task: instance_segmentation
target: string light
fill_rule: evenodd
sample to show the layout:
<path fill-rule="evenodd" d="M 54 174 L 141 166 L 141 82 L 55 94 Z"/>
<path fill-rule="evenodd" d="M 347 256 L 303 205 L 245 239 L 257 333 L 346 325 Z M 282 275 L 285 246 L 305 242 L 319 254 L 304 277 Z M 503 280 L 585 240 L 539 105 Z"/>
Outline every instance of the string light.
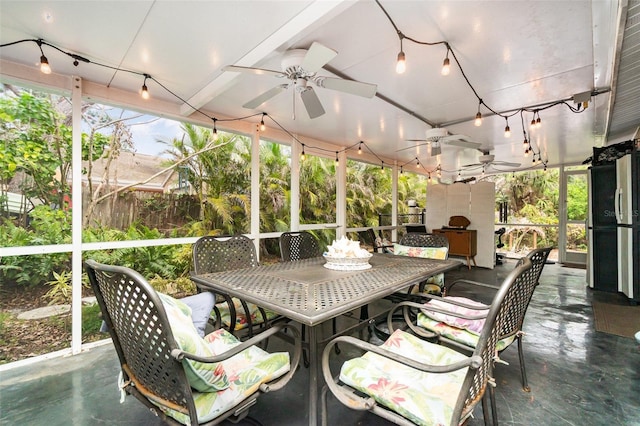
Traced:
<path fill-rule="evenodd" d="M 428 173 L 428 183 L 431 184 L 432 182 L 431 173 Z"/>
<path fill-rule="evenodd" d="M 535 129 L 536 126 L 535 113 L 534 114 L 530 124 L 530 129 Z"/>
<path fill-rule="evenodd" d="M 505 138 L 509 138 L 511 137 L 511 133 L 510 128 L 508 123 L 508 119 L 509 118 L 505 117 L 506 124 L 504 134 Z"/>
<path fill-rule="evenodd" d="M 541 126 L 541 119 L 538 111 L 537 113 L 537 117 L 535 126 L 536 128 L 540 128 Z"/>
<path fill-rule="evenodd" d="M 339 163 L 338 153 L 340 152 L 336 151 L 335 153 L 336 155 L 335 162 L 338 163 Z"/>
<path fill-rule="evenodd" d="M 214 141 L 217 141 L 219 137 L 216 125 L 217 119 L 215 118 L 213 118 L 214 125 L 213 130 L 213 137 Z"/>
<path fill-rule="evenodd" d="M 476 114 L 474 123 L 476 127 L 478 127 L 482 125 L 482 115 L 480 111 L 480 107 L 482 104 L 483 103 L 481 99 L 480 98 L 478 105 L 478 109 L 477 114 Z"/>
<path fill-rule="evenodd" d="M 421 165 L 419 160 L 417 156 L 416 158 L 416 163 L 417 161 L 416 168 L 419 169 L 420 169 L 420 167 Z"/>
<path fill-rule="evenodd" d="M 146 82 L 149 77 L 150 79 L 150 75 L 146 74 L 144 74 L 144 81 L 141 90 L 141 97 L 146 100 L 148 100 L 150 97 L 148 89 L 146 85 Z"/>
<path fill-rule="evenodd" d="M 443 62 L 443 65 L 441 71 L 441 75 L 446 76 L 448 76 L 450 73 L 450 61 L 448 56 L 449 52 L 448 48 L 447 50 L 447 53 L 445 58 Z"/>
<path fill-rule="evenodd" d="M 362 153 L 362 146 L 363 142 L 361 141 L 360 141 L 358 149 L 358 154 L 361 155 Z"/>
<path fill-rule="evenodd" d="M 437 174 L 438 178 L 441 178 L 442 176 L 441 170 L 441 166 L 439 165 L 438 164 L 436 171 L 437 169 Z"/>
<path fill-rule="evenodd" d="M 381 170 L 384 170 L 384 161 L 381 161 Z"/>
<path fill-rule="evenodd" d="M 266 114 L 267 113 L 262 113 L 262 117 L 260 123 L 260 131 L 265 131 L 266 127 L 264 121 L 264 117 Z"/>
<path fill-rule="evenodd" d="M 47 58 L 44 54 L 42 47 L 43 41 L 40 39 L 35 42 L 37 43 L 39 47 L 41 52 L 40 63 L 40 71 L 44 74 L 51 74 L 52 71 Z"/>
<path fill-rule="evenodd" d="M 405 54 L 402 50 L 402 43 L 401 45 L 401 51 L 398 53 L 396 67 L 396 73 L 401 74 L 403 74 L 406 70 L 406 63 Z"/>
<path fill-rule="evenodd" d="M 400 174 L 403 174 L 403 166 L 400 166 Z"/>
<path fill-rule="evenodd" d="M 301 154 L 300 159 L 304 161 L 306 157 L 305 156 L 305 144 L 302 144 L 302 150 Z"/>

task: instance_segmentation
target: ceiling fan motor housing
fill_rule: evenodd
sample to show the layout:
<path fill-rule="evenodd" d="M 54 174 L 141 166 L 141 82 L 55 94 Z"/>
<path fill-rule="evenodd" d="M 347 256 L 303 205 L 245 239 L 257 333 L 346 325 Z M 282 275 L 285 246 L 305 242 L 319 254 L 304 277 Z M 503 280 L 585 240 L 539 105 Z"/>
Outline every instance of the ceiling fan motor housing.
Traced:
<path fill-rule="evenodd" d="M 490 163 L 494 161 L 495 156 L 491 154 L 485 154 L 480 156 L 479 157 L 479 162 L 484 164 L 485 163 Z"/>

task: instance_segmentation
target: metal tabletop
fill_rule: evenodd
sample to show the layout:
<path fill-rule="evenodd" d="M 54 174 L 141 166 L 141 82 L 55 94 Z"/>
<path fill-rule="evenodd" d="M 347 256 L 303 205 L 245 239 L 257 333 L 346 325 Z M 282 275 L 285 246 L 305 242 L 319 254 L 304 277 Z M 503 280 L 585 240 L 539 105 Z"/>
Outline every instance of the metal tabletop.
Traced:
<path fill-rule="evenodd" d="M 193 281 L 203 288 L 241 298 L 308 326 L 309 358 L 310 365 L 308 369 L 309 377 L 308 408 L 309 425 L 316 425 L 318 416 L 318 378 L 323 376 L 319 370 L 323 341 L 319 325 L 328 320 L 368 304 L 424 280 L 428 277 L 460 267 L 462 262 L 455 260 L 436 260 L 374 253 L 370 260 L 371 268 L 357 271 L 338 271 L 324 268 L 325 261 L 322 257 L 208 274 L 192 275 Z"/>
<path fill-rule="evenodd" d="M 339 271 L 328 269 L 323 266 L 325 261 L 322 257 L 208 274 L 195 275 L 191 278 L 203 288 L 226 293 L 243 299 L 274 311 L 286 317 L 307 325 L 313 326 L 389 295 L 410 285 L 419 283 L 427 277 L 459 267 L 460 262 L 455 260 L 439 260 L 398 256 L 387 254 L 374 254 L 370 260 L 371 268 L 357 271 Z"/>

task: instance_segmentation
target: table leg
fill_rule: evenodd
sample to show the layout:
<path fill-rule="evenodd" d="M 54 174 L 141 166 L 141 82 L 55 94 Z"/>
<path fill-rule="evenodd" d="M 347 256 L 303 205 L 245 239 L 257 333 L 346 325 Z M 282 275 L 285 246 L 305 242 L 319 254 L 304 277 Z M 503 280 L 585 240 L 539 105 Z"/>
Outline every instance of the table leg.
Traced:
<path fill-rule="evenodd" d="M 318 326 L 308 326 L 309 342 L 309 394 L 308 401 L 309 423 L 310 426 L 316 426 L 318 422 L 317 419 L 318 385 L 318 370 L 320 366 L 320 360 L 318 354 Z"/>

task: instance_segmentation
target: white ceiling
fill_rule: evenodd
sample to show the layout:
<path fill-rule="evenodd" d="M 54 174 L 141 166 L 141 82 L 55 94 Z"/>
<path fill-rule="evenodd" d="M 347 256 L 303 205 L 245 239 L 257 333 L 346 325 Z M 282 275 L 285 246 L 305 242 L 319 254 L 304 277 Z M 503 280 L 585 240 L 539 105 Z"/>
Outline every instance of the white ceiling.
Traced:
<path fill-rule="evenodd" d="M 525 158 L 520 114 L 509 119 L 512 137 L 504 138 L 505 119 L 494 116 L 483 106 L 484 125 L 475 128 L 473 121 L 479 102 L 451 56 L 451 74 L 445 78 L 439 72 L 447 49 L 443 45 L 427 46 L 403 40 L 408 70 L 400 76 L 394 70 L 400 46 L 398 34 L 375 1 L 41 1 L 0 1 L 0 40 L 3 44 L 23 39 L 42 39 L 62 49 L 112 67 L 149 74 L 182 99 L 214 116 L 240 117 L 265 111 L 291 133 L 345 147 L 362 140 L 377 156 L 403 164 L 417 157 L 428 170 L 439 164 L 454 173 L 461 165 L 476 162 L 481 151 L 445 145 L 440 157 L 429 157 L 426 146 L 401 151 L 416 144 L 405 140 L 424 138 L 431 124 L 446 127 L 450 133 L 466 135 L 499 160 L 531 165 L 531 156 Z M 596 91 L 585 113 L 573 114 L 565 104 L 541 110 L 542 128 L 529 131 L 532 113 L 525 113 L 526 131 L 549 165 L 581 163 L 610 136 L 630 136 L 640 122 L 638 113 L 621 128 L 611 128 L 611 113 L 627 11 L 637 7 L 637 1 L 380 1 L 404 36 L 425 42 L 448 41 L 468 80 L 486 105 L 499 112 L 565 100 L 573 107 L 572 95 Z M 283 82 L 275 77 L 223 72 L 221 68 L 230 64 L 279 70 L 284 51 L 294 48 L 307 48 L 315 41 L 339 52 L 318 75 L 345 77 L 378 85 L 377 97 L 367 99 L 322 88 L 315 89 L 327 113 L 310 121 L 299 98 L 294 102 L 293 91 L 284 92 L 253 111 L 242 108 L 243 103 Z M 138 93 L 143 79 L 137 75 L 84 63 L 75 68 L 69 57 L 43 46 L 55 74 L 82 76 L 85 81 Z M 41 54 L 34 42 L 1 47 L 2 64 L 20 64 L 35 68 Z M 193 109 L 150 80 L 151 102 L 162 100 L 176 104 L 187 118 Z M 615 97 L 637 106 L 639 81 Z M 267 118 L 266 125 L 276 127 Z"/>

